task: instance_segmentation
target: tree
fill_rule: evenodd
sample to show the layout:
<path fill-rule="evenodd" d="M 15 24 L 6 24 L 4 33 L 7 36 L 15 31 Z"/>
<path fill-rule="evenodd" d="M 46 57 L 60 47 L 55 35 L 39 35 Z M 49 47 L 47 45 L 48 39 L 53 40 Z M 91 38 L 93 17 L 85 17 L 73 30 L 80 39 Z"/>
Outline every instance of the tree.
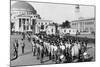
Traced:
<path fill-rule="evenodd" d="M 70 27 L 70 23 L 67 19 L 65 22 L 63 22 L 61 26 L 64 28 L 70 28 L 71 26 Z"/>

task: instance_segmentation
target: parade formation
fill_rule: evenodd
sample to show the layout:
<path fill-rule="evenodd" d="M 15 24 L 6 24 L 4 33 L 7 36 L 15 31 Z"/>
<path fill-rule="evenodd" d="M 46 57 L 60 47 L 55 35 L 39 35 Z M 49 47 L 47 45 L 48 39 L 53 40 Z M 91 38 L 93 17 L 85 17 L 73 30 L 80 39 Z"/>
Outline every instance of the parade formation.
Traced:
<path fill-rule="evenodd" d="M 44 63 L 43 61 L 44 57 L 48 57 L 49 59 L 50 60 L 51 60 L 56 63 L 64 63 L 79 62 L 83 62 L 92 61 L 94 57 L 90 56 L 91 55 L 86 52 L 89 48 L 93 48 L 94 47 L 90 47 L 86 46 L 88 45 L 88 42 L 78 40 L 70 39 L 66 38 L 68 39 L 61 38 L 53 35 L 53 39 L 48 38 L 46 38 L 51 36 L 40 34 L 33 35 L 27 34 L 25 34 L 21 40 L 23 41 L 23 39 L 26 39 L 31 43 L 32 47 L 32 51 L 33 57 L 35 56 L 37 57 L 37 61 L 38 59 L 42 65 Z M 18 57 L 18 45 L 20 45 L 22 44 L 22 55 L 24 52 L 25 43 L 24 42 L 19 44 L 18 44 L 18 40 L 15 40 L 14 47 L 15 47 L 14 49 L 15 51 L 14 52 L 17 59 Z"/>

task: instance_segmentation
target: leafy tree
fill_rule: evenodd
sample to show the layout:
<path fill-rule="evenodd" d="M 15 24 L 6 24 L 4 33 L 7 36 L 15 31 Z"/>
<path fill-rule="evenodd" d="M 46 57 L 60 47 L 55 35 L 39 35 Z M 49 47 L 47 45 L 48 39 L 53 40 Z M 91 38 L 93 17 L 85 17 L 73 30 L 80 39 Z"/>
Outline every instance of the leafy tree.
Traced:
<path fill-rule="evenodd" d="M 64 28 L 70 28 L 71 26 L 70 27 L 70 23 L 67 19 L 65 22 L 63 22 L 61 26 Z"/>

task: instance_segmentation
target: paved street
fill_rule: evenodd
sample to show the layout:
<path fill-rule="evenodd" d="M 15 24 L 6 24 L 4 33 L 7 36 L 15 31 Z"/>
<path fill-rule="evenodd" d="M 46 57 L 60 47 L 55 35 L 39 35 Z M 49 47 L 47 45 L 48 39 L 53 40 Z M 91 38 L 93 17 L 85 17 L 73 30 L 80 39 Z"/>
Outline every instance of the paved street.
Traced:
<path fill-rule="evenodd" d="M 30 65 L 34 65 L 41 64 L 39 60 L 36 59 L 36 56 L 32 56 L 32 52 L 29 52 L 25 54 L 20 56 L 15 60 L 11 61 L 11 66 L 17 66 Z M 50 59 L 49 61 L 47 57 L 45 58 L 44 59 L 44 64 L 48 64 L 52 63 L 53 65 L 54 61 L 53 63 Z"/>
<path fill-rule="evenodd" d="M 11 38 L 10 45 L 11 43 L 10 48 L 10 54 L 12 55 L 14 48 L 13 49 L 13 44 L 16 38 L 17 40 L 18 38 L 18 42 L 21 43 L 22 41 L 21 40 L 22 36 L 20 35 L 12 35 Z M 25 52 L 31 52 L 32 51 L 32 47 L 31 43 L 27 40 L 24 40 L 25 46 Z M 20 44 L 19 43 L 18 51 L 18 55 L 22 54 L 22 49 Z"/>
<path fill-rule="evenodd" d="M 16 59 L 11 61 L 11 66 L 16 66 L 29 65 L 34 65 L 41 64 L 39 60 L 37 60 L 37 57 L 32 55 L 32 46 L 30 42 L 26 39 L 24 42 L 25 42 L 25 52 L 26 53 L 22 54 L 21 46 L 19 45 L 18 53 L 19 57 Z M 13 42 L 16 38 L 20 40 L 18 41 L 21 42 L 20 39 L 23 38 L 19 35 L 15 35 L 11 36 L 11 47 L 10 45 L 11 49 L 11 54 L 13 49 L 12 43 L 13 45 Z M 56 63 L 50 60 L 46 57 L 45 57 L 43 61 L 44 61 L 44 64 L 49 64 L 52 63 L 50 64 Z"/>

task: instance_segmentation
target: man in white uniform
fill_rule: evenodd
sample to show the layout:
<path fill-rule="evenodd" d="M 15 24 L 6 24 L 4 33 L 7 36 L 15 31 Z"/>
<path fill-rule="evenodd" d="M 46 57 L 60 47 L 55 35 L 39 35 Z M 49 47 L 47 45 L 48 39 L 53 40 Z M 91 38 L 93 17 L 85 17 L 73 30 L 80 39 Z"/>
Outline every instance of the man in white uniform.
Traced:
<path fill-rule="evenodd" d="M 60 50 L 61 48 L 61 50 L 62 55 L 65 49 L 65 47 L 61 41 Z"/>
<path fill-rule="evenodd" d="M 31 40 L 32 46 L 33 57 L 34 55 L 35 57 L 36 49 L 36 45 L 35 41 Z"/>
<path fill-rule="evenodd" d="M 57 49 L 58 49 L 56 45 L 54 44 L 53 48 L 54 50 L 54 59 L 56 62 L 57 58 Z"/>
<path fill-rule="evenodd" d="M 80 56 L 79 55 L 79 48 L 77 44 L 75 42 L 74 45 L 71 50 L 73 52 L 71 53 L 73 58 L 76 57 Z"/>

